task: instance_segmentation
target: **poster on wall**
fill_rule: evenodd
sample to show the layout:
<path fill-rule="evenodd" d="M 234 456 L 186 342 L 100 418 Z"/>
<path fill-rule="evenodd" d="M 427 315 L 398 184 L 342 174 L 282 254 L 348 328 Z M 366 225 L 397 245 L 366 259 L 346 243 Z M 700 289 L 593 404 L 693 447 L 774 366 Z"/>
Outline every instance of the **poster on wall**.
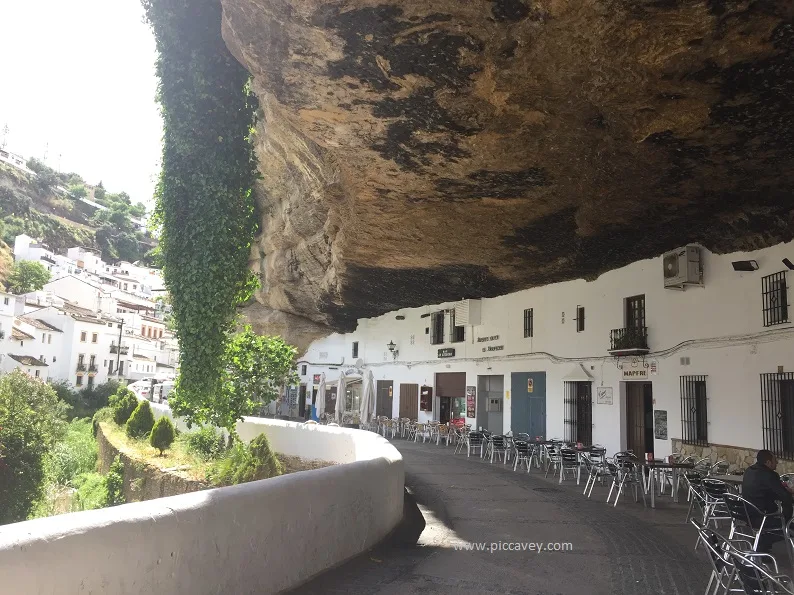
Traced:
<path fill-rule="evenodd" d="M 668 440 L 667 415 L 667 410 L 654 410 L 654 434 L 656 439 L 663 440 Z"/>
<path fill-rule="evenodd" d="M 476 418 L 476 386 L 466 386 L 466 417 L 471 418 Z"/>
<path fill-rule="evenodd" d="M 533 393 L 534 386 L 534 382 L 533 378 L 528 378 L 527 385 L 527 392 L 529 393 Z"/>
<path fill-rule="evenodd" d="M 613 405 L 613 387 L 597 387 L 597 404 Z"/>

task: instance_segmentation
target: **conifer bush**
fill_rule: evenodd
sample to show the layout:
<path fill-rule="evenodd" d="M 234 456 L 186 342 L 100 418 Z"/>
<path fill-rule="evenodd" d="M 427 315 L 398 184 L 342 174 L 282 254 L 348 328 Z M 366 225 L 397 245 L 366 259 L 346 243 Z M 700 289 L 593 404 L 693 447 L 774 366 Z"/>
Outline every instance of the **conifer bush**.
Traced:
<path fill-rule="evenodd" d="M 174 427 L 171 421 L 168 417 L 164 416 L 157 420 L 152 429 L 149 437 L 149 441 L 152 446 L 160 451 L 160 456 L 162 456 L 164 451 L 171 446 L 175 438 L 175 434 Z"/>
<path fill-rule="evenodd" d="M 144 438 L 150 434 L 154 426 L 155 420 L 148 401 L 142 400 L 138 405 L 130 417 L 126 424 L 126 433 L 129 437 L 136 438 Z"/>
<path fill-rule="evenodd" d="M 110 402 L 113 412 L 113 418 L 116 424 L 123 425 L 127 422 L 140 403 L 132 391 L 126 388 L 121 388 L 116 394 L 111 397 Z"/>

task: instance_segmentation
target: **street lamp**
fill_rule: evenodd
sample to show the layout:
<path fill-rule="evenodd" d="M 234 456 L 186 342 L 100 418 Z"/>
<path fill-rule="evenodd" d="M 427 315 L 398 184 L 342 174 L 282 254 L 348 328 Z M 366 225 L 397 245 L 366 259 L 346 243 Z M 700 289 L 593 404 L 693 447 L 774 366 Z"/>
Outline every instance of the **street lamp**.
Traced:
<path fill-rule="evenodd" d="M 390 341 L 387 345 L 387 347 L 392 354 L 394 359 L 395 361 L 399 354 L 399 350 L 396 349 L 396 344 L 392 341 Z"/>

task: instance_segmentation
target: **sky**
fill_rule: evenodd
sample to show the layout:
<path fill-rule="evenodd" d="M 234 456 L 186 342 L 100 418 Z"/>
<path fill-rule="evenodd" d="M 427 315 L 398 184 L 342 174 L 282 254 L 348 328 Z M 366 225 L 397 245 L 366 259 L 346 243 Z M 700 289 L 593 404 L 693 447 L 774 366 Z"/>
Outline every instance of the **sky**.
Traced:
<path fill-rule="evenodd" d="M 156 57 L 154 39 L 148 26 L 143 21 L 143 10 L 138 0 L 1 0 L 0 36 L 3 58 L 0 64 L 0 145 L 6 139 L 6 148 L 25 157 L 43 158 L 46 150 L 48 163 L 52 168 L 79 173 L 90 185 L 102 181 L 109 192 L 126 191 L 134 202 L 150 204 L 159 169 L 161 148 L 162 124 L 155 98 L 157 82 L 154 65 Z M 7 136 L 2 135 L 4 126 L 9 128 Z"/>

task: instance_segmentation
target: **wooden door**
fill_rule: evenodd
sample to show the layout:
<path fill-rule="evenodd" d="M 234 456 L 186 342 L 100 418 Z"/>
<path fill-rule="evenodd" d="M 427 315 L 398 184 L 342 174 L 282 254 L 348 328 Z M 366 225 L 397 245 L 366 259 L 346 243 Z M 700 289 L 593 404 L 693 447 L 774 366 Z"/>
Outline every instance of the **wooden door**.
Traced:
<path fill-rule="evenodd" d="M 377 380 L 377 395 L 376 416 L 385 416 L 391 418 L 393 414 L 393 381 L 389 380 Z"/>
<path fill-rule="evenodd" d="M 637 382 L 626 383 L 626 421 L 627 441 L 626 448 L 632 451 L 640 459 L 644 458 L 646 450 L 646 417 L 644 393 L 644 387 L 645 383 Z"/>
<path fill-rule="evenodd" d="M 419 386 L 416 384 L 400 384 L 399 403 L 399 416 L 402 418 L 408 418 L 412 420 L 418 419 L 419 393 Z"/>

